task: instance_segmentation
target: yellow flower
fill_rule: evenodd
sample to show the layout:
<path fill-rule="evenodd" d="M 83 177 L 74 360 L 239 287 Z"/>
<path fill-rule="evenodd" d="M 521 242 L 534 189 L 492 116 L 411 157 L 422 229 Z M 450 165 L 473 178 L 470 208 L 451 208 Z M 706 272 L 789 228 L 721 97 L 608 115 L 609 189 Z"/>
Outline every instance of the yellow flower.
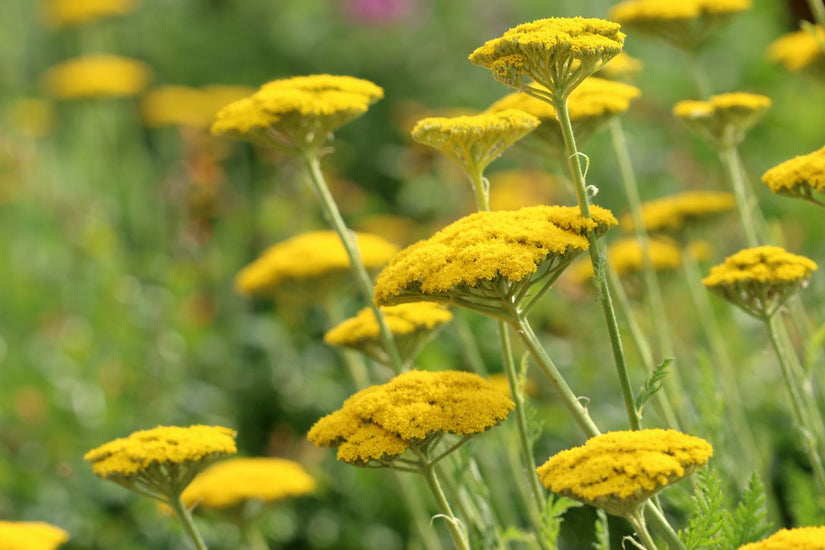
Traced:
<path fill-rule="evenodd" d="M 597 76 L 612 80 L 628 80 L 636 76 L 643 69 L 643 64 L 641 60 L 635 58 L 624 52 L 621 52 L 611 60 L 597 72 Z"/>
<path fill-rule="evenodd" d="M 146 125 L 150 127 L 156 127 L 174 125 L 198 128 L 207 128 L 213 121 L 216 113 L 222 108 L 228 104 L 251 94 L 254 90 L 250 88 L 241 86 L 209 86 L 201 89 L 182 86 L 163 86 L 149 91 L 141 101 L 141 113 Z"/>
<path fill-rule="evenodd" d="M 522 24 L 507 31 L 501 37 L 490 40 L 469 55 L 470 62 L 490 69 L 495 78 L 509 87 L 521 88 L 526 77 L 543 86 L 557 99 L 566 97 L 583 79 L 599 69 L 622 50 L 625 35 L 619 31 L 619 25 L 608 20 L 577 18 L 548 18 Z"/>
<path fill-rule="evenodd" d="M 252 500 L 271 502 L 290 497 L 311 493 L 316 487 L 315 479 L 307 473 L 299 463 L 288 459 L 259 457 L 260 458 L 234 458 L 212 465 L 197 476 L 182 494 L 182 500 L 187 507 L 197 506 L 212 509 L 224 509 L 236 507 Z"/>
<path fill-rule="evenodd" d="M 813 196 L 814 191 L 825 192 L 825 146 L 815 152 L 798 156 L 782 163 L 770 169 L 762 176 L 762 180 L 770 189 L 773 193 L 802 198 L 824 206 L 825 204 Z"/>
<path fill-rule="evenodd" d="M 560 189 L 565 183 L 557 176 L 542 170 L 533 170 L 513 169 L 493 172 L 489 175 L 490 187 L 490 202 L 491 210 L 515 210 L 527 206 L 533 206 L 553 203 L 554 189 Z"/>
<path fill-rule="evenodd" d="M 789 549 L 798 550 L 825 550 L 825 526 L 812 526 L 808 527 L 801 527 L 789 529 L 782 529 L 770 536 L 758 542 L 750 543 L 740 546 L 737 550 L 785 550 Z"/>
<path fill-rule="evenodd" d="M 793 295 L 805 288 L 813 272 L 817 267 L 816 263 L 805 257 L 789 253 L 779 246 L 762 246 L 742 250 L 727 258 L 722 264 L 712 267 L 709 276 L 703 279 L 703 284 L 729 301 L 758 318 L 766 318 L 772 315 Z"/>
<path fill-rule="evenodd" d="M 77 25 L 92 22 L 110 16 L 126 14 L 134 11 L 138 0 L 45 0 L 42 5 L 44 15 L 49 23 L 55 26 L 62 26 Z"/>
<path fill-rule="evenodd" d="M 69 534 L 62 529 L 43 522 L 28 522 L 6 521 L 0 520 L 0 550 L 54 550 L 69 540 Z"/>
<path fill-rule="evenodd" d="M 319 74 L 275 80 L 264 85 L 251 96 L 229 104 L 218 112 L 211 129 L 214 135 L 226 135 L 293 152 L 317 151 L 324 145 L 330 133 L 355 118 L 365 113 L 371 104 L 383 97 L 383 90 L 371 82 L 353 77 Z"/>
<path fill-rule="evenodd" d="M 734 194 L 726 192 L 702 191 L 690 191 L 643 202 L 641 210 L 642 220 L 646 230 L 650 233 L 663 233 L 676 237 L 681 237 L 696 224 L 714 216 L 734 209 L 736 205 Z M 622 218 L 622 227 L 629 231 L 634 229 L 633 219 L 629 214 Z"/>
<path fill-rule="evenodd" d="M 512 397 L 511 389 L 507 375 L 504 373 L 496 373 L 488 376 L 487 381 L 504 394 L 509 397 Z M 521 394 L 529 396 L 534 396 L 538 394 L 537 386 L 534 381 L 528 378 L 518 380 Z"/>
<path fill-rule="evenodd" d="M 802 30 L 787 34 L 777 39 L 768 46 L 767 55 L 770 60 L 778 63 L 790 71 L 798 71 L 816 66 L 825 68 L 823 52 L 820 42 L 825 41 L 825 30 L 820 26 L 813 26 L 814 31 Z"/>
<path fill-rule="evenodd" d="M 269 296 L 276 295 L 280 298 L 286 298 L 295 293 L 323 295 L 325 292 L 350 276 L 351 271 L 349 258 L 339 236 L 333 231 L 315 231 L 293 237 L 274 245 L 261 254 L 258 258 L 240 271 L 235 280 L 235 288 L 240 294 Z M 374 270 L 386 263 L 398 250 L 397 246 L 376 235 L 361 233 L 355 233 L 362 261 L 367 269 Z"/>
<path fill-rule="evenodd" d="M 471 116 L 461 116 L 449 118 L 433 117 L 422 119 L 416 124 L 411 133 L 412 137 L 416 142 L 424 144 L 439 150 L 457 162 L 468 175 L 483 173 L 487 166 L 507 149 L 538 126 L 540 121 L 535 117 L 520 110 L 511 109 Z"/>
<path fill-rule="evenodd" d="M 584 445 L 559 452 L 537 469 L 541 481 L 549 490 L 600 508 L 613 515 L 626 516 L 633 512 L 649 498 L 663 488 L 687 476 L 706 463 L 713 453 L 711 445 L 703 439 L 681 433 L 674 430 L 646 429 L 634 431 L 615 431 L 592 437 Z"/>
<path fill-rule="evenodd" d="M 607 260 L 612 269 L 620 276 L 626 276 L 640 273 L 643 267 L 643 259 L 641 246 L 635 238 L 625 238 L 610 244 L 607 248 Z M 656 239 L 650 239 L 649 244 L 650 258 L 654 268 L 658 271 L 671 271 L 680 268 L 682 261 L 682 253 L 679 247 L 669 242 Z M 579 262 L 571 268 L 571 274 L 574 280 L 582 282 L 594 276 L 592 264 L 589 260 Z"/>
<path fill-rule="evenodd" d="M 351 464 L 364 465 L 372 461 L 390 463 L 412 445 L 425 446 L 435 441 L 442 435 L 448 433 L 469 437 L 493 427 L 505 419 L 514 407 L 514 403 L 488 382 L 474 374 L 456 371 L 411 371 L 402 374 L 385 384 L 369 387 L 353 395 L 345 401 L 341 409 L 320 419 L 309 431 L 308 439 L 319 446 L 338 447 L 338 459 Z"/>
<path fill-rule="evenodd" d="M 718 147 L 722 147 L 736 145 L 744 139 L 746 133 L 759 119 L 771 105 L 771 99 L 762 95 L 740 92 L 735 92 L 712 96 L 708 101 L 685 100 L 677 103 L 673 109 L 674 115 L 685 123 L 700 135 Z"/>
<path fill-rule="evenodd" d="M 98 98 L 96 97 L 128 97 L 138 95 L 150 81 L 151 71 L 147 65 L 137 60 L 105 54 L 95 54 L 72 59 L 57 65 L 48 70 L 45 76 L 46 85 L 52 95 L 59 99 Z"/>

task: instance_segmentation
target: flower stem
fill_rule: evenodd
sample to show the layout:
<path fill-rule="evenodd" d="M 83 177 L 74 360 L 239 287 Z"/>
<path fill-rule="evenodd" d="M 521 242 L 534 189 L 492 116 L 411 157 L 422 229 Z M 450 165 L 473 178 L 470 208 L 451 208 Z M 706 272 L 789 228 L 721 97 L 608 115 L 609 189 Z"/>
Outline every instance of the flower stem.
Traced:
<path fill-rule="evenodd" d="M 264 538 L 256 521 L 247 520 L 242 522 L 242 532 L 243 538 L 249 550 L 268 550 L 268 546 Z"/>
<path fill-rule="evenodd" d="M 443 516 L 455 546 L 457 550 L 470 550 L 466 535 L 460 525 L 459 520 L 455 517 L 443 491 L 440 484 L 433 465 L 422 459 L 421 470 L 434 497 L 440 511 Z"/>
<path fill-rule="evenodd" d="M 712 89 L 708 75 L 704 65 L 699 57 L 698 52 L 694 49 L 692 49 L 687 52 L 691 69 L 697 89 L 697 92 L 700 98 L 705 99 L 709 98 L 712 93 Z"/>
<path fill-rule="evenodd" d="M 823 4 L 822 0 L 807 0 L 808 5 L 812 13 L 817 24 L 825 29 L 825 4 Z"/>
<path fill-rule="evenodd" d="M 658 550 L 656 545 L 647 529 L 643 513 L 641 508 L 640 508 L 634 512 L 627 515 L 626 517 L 633 526 L 637 535 L 641 540 L 644 546 L 648 550 Z"/>
<path fill-rule="evenodd" d="M 469 175 L 474 191 L 479 211 L 490 211 L 489 194 L 489 189 L 488 184 L 485 180 L 482 171 L 476 170 L 471 174 Z"/>
<path fill-rule="evenodd" d="M 740 219 L 748 247 L 757 247 L 761 236 L 764 240 L 765 232 L 758 232 L 755 217 L 756 199 L 747 189 L 738 150 L 734 144 L 720 148 L 719 153 L 729 182 L 733 189 L 735 196 Z"/>
<path fill-rule="evenodd" d="M 650 514 L 650 518 L 662 537 L 664 537 L 670 547 L 674 550 L 687 550 L 685 545 L 679 538 L 677 533 L 668 522 L 660 509 L 652 502 L 648 501 L 645 509 Z"/>
<path fill-rule="evenodd" d="M 190 511 L 183 503 L 179 494 L 169 500 L 170 505 L 183 526 L 184 531 L 196 550 L 208 550 L 195 524 Z"/>

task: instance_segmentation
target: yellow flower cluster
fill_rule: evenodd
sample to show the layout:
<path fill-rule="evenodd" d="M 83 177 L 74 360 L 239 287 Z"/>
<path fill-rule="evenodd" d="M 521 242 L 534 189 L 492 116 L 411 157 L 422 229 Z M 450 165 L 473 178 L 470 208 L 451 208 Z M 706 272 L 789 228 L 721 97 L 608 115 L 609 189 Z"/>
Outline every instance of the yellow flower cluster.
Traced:
<path fill-rule="evenodd" d="M 374 461 L 387 462 L 401 454 L 411 445 L 417 445 L 445 433 L 472 436 L 493 427 L 505 419 L 514 407 L 514 403 L 483 378 L 471 373 L 455 371 L 410 371 L 396 377 L 386 384 L 372 386 L 356 393 L 346 400 L 341 409 L 320 419 L 309 431 L 308 439 L 317 445 L 338 448 L 337 459 L 347 463 L 361 465 Z"/>
<path fill-rule="evenodd" d="M 732 193 L 708 191 L 690 191 L 647 201 L 642 204 L 641 216 L 646 230 L 651 233 L 664 233 L 674 236 L 681 236 L 696 223 L 735 208 L 735 197 Z M 628 230 L 634 230 L 634 224 L 631 216 L 627 215 L 622 219 L 623 227 Z"/>
<path fill-rule="evenodd" d="M 333 231 L 315 231 L 296 236 L 274 245 L 261 254 L 258 258 L 240 271 L 235 280 L 235 287 L 238 292 L 245 295 L 283 295 L 297 289 L 308 288 L 315 292 L 322 292 L 327 287 L 333 286 L 350 274 L 350 260 L 338 235 Z M 398 250 L 397 246 L 376 235 L 355 232 L 355 235 L 362 261 L 367 269 L 376 269 L 388 261 Z"/>
<path fill-rule="evenodd" d="M 260 458 L 234 458 L 214 464 L 199 474 L 183 492 L 182 500 L 187 507 L 198 506 L 213 509 L 224 509 L 236 507 L 252 500 L 271 502 L 286 498 L 311 493 L 316 487 L 315 479 L 307 473 L 299 463 L 288 459 L 258 457 Z"/>
<path fill-rule="evenodd" d="M 520 110 L 510 109 L 470 116 L 461 116 L 449 118 L 433 117 L 422 119 L 416 124 L 411 133 L 412 137 L 416 142 L 424 144 L 439 150 L 459 163 L 465 172 L 470 175 L 483 172 L 490 163 L 516 142 L 536 128 L 540 121 L 535 117 Z"/>
<path fill-rule="evenodd" d="M 534 170 L 512 169 L 493 172 L 489 175 L 490 189 L 490 206 L 492 210 L 516 210 L 523 207 L 545 204 L 552 204 L 555 191 L 563 187 L 565 183 L 557 176 L 542 170 Z"/>
<path fill-rule="evenodd" d="M 689 475 L 695 470 L 707 463 L 713 452 L 711 445 L 705 440 L 669 429 L 647 429 L 634 431 L 614 431 L 590 438 L 584 445 L 559 452 L 536 470 L 543 484 L 553 492 L 588 503 L 614 515 L 625 516 L 633 512 L 650 497 L 663 488 Z"/>
<path fill-rule="evenodd" d="M 617 23 L 599 19 L 577 17 L 541 19 L 514 27 L 498 38 L 490 40 L 469 55 L 470 62 L 490 69 L 495 78 L 509 87 L 520 88 L 526 77 L 548 89 L 554 96 L 565 97 L 585 78 L 602 67 L 622 50 L 625 36 Z"/>
<path fill-rule="evenodd" d="M 643 265 L 642 247 L 635 238 L 625 238 L 611 244 L 607 249 L 607 260 L 612 269 L 620 276 L 626 276 L 641 272 Z M 682 262 L 682 253 L 680 248 L 671 243 L 656 239 L 650 239 L 649 244 L 650 258 L 654 268 L 658 271 L 669 271 L 678 269 Z M 577 263 L 571 270 L 572 279 L 581 282 L 590 278 L 594 275 L 591 261 L 583 261 Z"/>
<path fill-rule="evenodd" d="M 369 81 L 349 76 L 319 74 L 294 77 L 272 81 L 264 85 L 252 95 L 229 104 L 219 111 L 211 129 L 214 135 L 226 135 L 294 152 L 316 151 L 326 142 L 329 133 L 366 112 L 369 106 L 383 97 L 383 89 Z"/>
<path fill-rule="evenodd" d="M 825 30 L 820 26 L 813 27 L 816 36 L 807 30 L 800 30 L 785 35 L 774 41 L 768 46 L 767 55 L 770 60 L 780 64 L 789 71 L 799 71 L 822 63 L 825 58 L 820 42 L 825 42 Z"/>
<path fill-rule="evenodd" d="M 825 146 L 815 152 L 795 157 L 780 164 L 770 169 L 762 176 L 762 180 L 770 189 L 773 193 L 795 197 L 799 197 L 817 202 L 812 195 L 813 191 L 825 192 Z"/>
<path fill-rule="evenodd" d="M 26 522 L 4 521 L 0 520 L 0 550 L 54 550 L 69 540 L 69 534 L 62 529 L 43 522 Z"/>
<path fill-rule="evenodd" d="M 809 527 L 801 527 L 789 529 L 782 529 L 770 536 L 758 542 L 750 543 L 740 546 L 737 550 L 785 550 L 789 549 L 798 550 L 825 550 L 825 526 L 811 526 Z"/>
<path fill-rule="evenodd" d="M 597 75 L 604 78 L 614 80 L 626 80 L 630 79 L 639 73 L 643 67 L 642 61 L 629 55 L 625 52 L 621 52 L 611 60 L 597 72 Z"/>
<path fill-rule="evenodd" d="M 50 93 L 55 97 L 61 99 L 70 99 L 104 97 L 128 97 L 138 95 L 147 85 L 151 76 L 151 71 L 147 65 L 137 60 L 106 54 L 95 54 L 75 58 L 50 68 L 45 75 L 45 83 Z"/>
<path fill-rule="evenodd" d="M 771 105 L 771 99 L 763 95 L 741 92 L 733 92 L 724 94 L 714 95 L 707 101 L 687 100 L 679 102 L 673 107 L 673 114 L 684 122 L 701 136 L 717 146 L 725 146 L 736 145 L 742 141 L 746 133 L 758 120 L 761 116 Z"/>
<path fill-rule="evenodd" d="M 490 298 L 487 286 L 498 288 L 507 283 L 522 283 L 528 285 L 543 277 L 556 275 L 570 263 L 574 257 L 589 247 L 586 235 L 590 231 L 599 235 L 618 223 L 608 210 L 595 206 L 591 209 L 592 219 L 583 218 L 576 207 L 536 206 L 513 211 L 479 212 L 458 220 L 427 239 L 411 245 L 395 256 L 379 275 L 375 287 L 376 302 L 382 305 L 425 300 L 461 303 L 463 298 L 472 297 L 477 289 L 480 297 Z"/>
<path fill-rule="evenodd" d="M 149 91 L 141 101 L 141 114 L 146 125 L 150 127 L 157 127 L 173 125 L 196 128 L 208 128 L 218 111 L 229 103 L 236 101 L 251 94 L 254 90 L 250 88 L 241 86 L 226 86 L 216 85 L 202 88 L 195 88 L 184 86 L 164 86 Z"/>
<path fill-rule="evenodd" d="M 47 0 L 43 5 L 43 12 L 46 19 L 50 24 L 57 26 L 65 26 L 82 24 L 92 22 L 109 16 L 126 14 L 132 12 L 136 8 L 137 0 Z"/>

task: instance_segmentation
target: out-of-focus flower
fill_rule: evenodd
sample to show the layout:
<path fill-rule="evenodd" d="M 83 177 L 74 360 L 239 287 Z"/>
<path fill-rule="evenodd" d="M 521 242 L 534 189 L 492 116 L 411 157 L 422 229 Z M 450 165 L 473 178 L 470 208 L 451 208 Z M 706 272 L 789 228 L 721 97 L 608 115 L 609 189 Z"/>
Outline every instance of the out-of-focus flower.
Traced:
<path fill-rule="evenodd" d="M 412 14 L 416 3 L 421 3 L 408 0 L 347 0 L 347 9 L 350 19 L 354 22 L 360 24 L 390 24 L 404 20 Z"/>
<path fill-rule="evenodd" d="M 0 521 L 0 549 L 5 550 L 55 550 L 69 540 L 69 535 L 65 530 L 43 522 L 17 521 Z"/>
<path fill-rule="evenodd" d="M 806 29 L 797 31 L 784 35 L 773 42 L 768 46 L 767 55 L 769 59 L 781 65 L 786 69 L 793 72 L 816 68 L 825 69 L 825 54 L 821 43 L 825 43 L 825 30 L 819 25 Z"/>
<path fill-rule="evenodd" d="M 138 0 L 43 0 L 41 4 L 43 14 L 47 22 L 54 26 L 65 26 L 78 25 L 93 22 L 107 17 L 126 14 L 133 12 L 138 4 Z"/>
<path fill-rule="evenodd" d="M 746 544 L 739 547 L 738 550 L 786 550 L 790 549 L 799 550 L 820 550 L 825 549 L 825 526 L 812 526 L 808 527 L 801 527 L 789 529 L 782 529 L 761 541 Z"/>
<path fill-rule="evenodd" d="M 781 163 L 767 171 L 762 177 L 762 181 L 768 186 L 773 193 L 794 197 L 799 197 L 825 207 L 825 203 L 813 195 L 814 191 L 821 193 L 825 191 L 825 147 L 814 152 L 798 156 Z"/>
<path fill-rule="evenodd" d="M 630 80 L 638 74 L 643 69 L 643 62 L 640 60 L 622 51 L 612 59 L 597 72 L 596 76 L 612 80 L 617 80 L 621 81 Z"/>
<path fill-rule="evenodd" d="M 621 277 L 640 273 L 643 268 L 643 258 L 641 245 L 635 238 L 625 238 L 610 244 L 607 248 L 607 260 L 612 269 Z M 657 239 L 650 239 L 649 244 L 650 259 L 654 269 L 658 271 L 672 271 L 680 268 L 682 260 L 682 250 L 674 244 Z M 571 269 L 570 273 L 572 278 L 578 282 L 582 282 L 594 276 L 592 264 L 589 260 L 576 263 Z"/>
<path fill-rule="evenodd" d="M 689 191 L 643 202 L 641 209 L 641 215 L 645 230 L 649 233 L 663 233 L 683 242 L 689 235 L 690 230 L 699 224 L 734 209 L 736 205 L 735 196 L 728 192 L 702 191 Z M 633 218 L 629 215 L 625 215 L 622 220 L 623 228 L 630 231 L 634 229 Z"/>
<path fill-rule="evenodd" d="M 207 128 L 213 121 L 217 112 L 225 106 L 253 93 L 254 89 L 242 86 L 230 86 L 217 85 L 201 88 L 195 88 L 183 86 L 165 86 L 150 90 L 141 100 L 141 113 L 146 125 L 150 127 L 157 127 L 174 125 L 197 128 Z"/>
<path fill-rule="evenodd" d="M 105 54 L 95 54 L 75 58 L 50 68 L 45 75 L 45 82 L 50 94 L 59 99 L 69 99 L 107 97 L 128 97 L 137 95 L 147 86 L 152 72 L 146 64 L 138 60 Z"/>
<path fill-rule="evenodd" d="M 673 114 L 701 136 L 718 147 L 726 147 L 739 144 L 744 138 L 747 132 L 757 122 L 772 103 L 770 98 L 762 95 L 742 92 L 733 92 L 724 94 L 714 95 L 707 101 L 687 100 L 678 102 L 673 109 Z"/>

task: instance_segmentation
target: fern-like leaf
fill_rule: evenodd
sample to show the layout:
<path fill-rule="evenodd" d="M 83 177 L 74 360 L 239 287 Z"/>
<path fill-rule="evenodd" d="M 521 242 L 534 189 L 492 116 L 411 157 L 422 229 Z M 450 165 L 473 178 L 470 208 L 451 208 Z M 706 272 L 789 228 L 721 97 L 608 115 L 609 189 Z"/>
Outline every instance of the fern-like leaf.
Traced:
<path fill-rule="evenodd" d="M 771 524 L 765 519 L 767 515 L 765 489 L 757 474 L 753 473 L 749 480 L 736 509 L 728 518 L 723 530 L 724 536 L 724 542 L 723 546 L 725 550 L 738 548 L 742 545 L 760 540 L 772 531 Z"/>
<path fill-rule="evenodd" d="M 551 494 L 548 498 L 547 505 L 544 512 L 542 534 L 543 540 L 548 543 L 548 547 L 556 548 L 563 520 L 563 516 L 567 510 L 583 505 L 577 501 L 566 497 L 555 497 Z"/>
<path fill-rule="evenodd" d="M 609 527 L 607 514 L 601 509 L 596 509 L 597 517 L 594 530 L 595 532 L 595 540 L 592 547 L 596 550 L 610 550 L 610 546 Z"/>
<path fill-rule="evenodd" d="M 637 413 L 640 417 L 646 404 L 662 387 L 663 380 L 669 373 L 668 368 L 673 362 L 673 358 L 667 358 L 655 367 L 649 378 L 645 382 L 637 395 L 635 404 Z"/>
<path fill-rule="evenodd" d="M 681 533 L 680 537 L 688 550 L 715 549 L 723 542 L 722 529 L 725 524 L 729 522 L 729 514 L 725 508 L 721 477 L 715 470 L 709 467 L 698 472 L 696 476 L 695 492 L 692 498 L 694 509 L 689 521 L 688 527 Z"/>

